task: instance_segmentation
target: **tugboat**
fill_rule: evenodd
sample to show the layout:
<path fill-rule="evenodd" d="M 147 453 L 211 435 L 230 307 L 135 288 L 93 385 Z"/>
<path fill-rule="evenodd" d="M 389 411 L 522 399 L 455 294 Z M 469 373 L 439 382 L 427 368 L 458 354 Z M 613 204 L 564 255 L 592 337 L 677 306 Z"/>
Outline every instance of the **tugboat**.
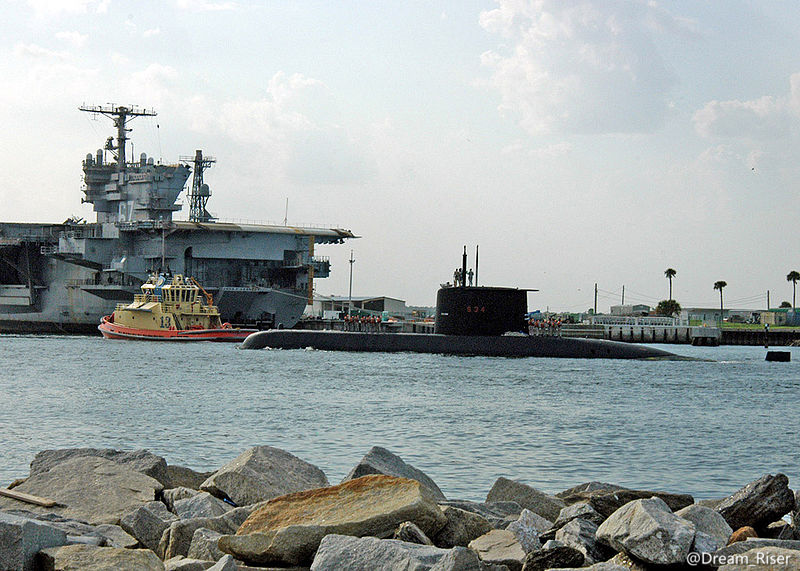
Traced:
<path fill-rule="evenodd" d="M 102 318 L 98 328 L 105 338 L 182 341 L 241 341 L 257 330 L 233 328 L 229 323 L 222 323 L 218 308 L 213 305 L 213 298 L 193 279 L 178 274 L 172 277 L 153 275 L 141 287 L 141 294 L 136 294 L 131 304 L 118 304 L 113 313 Z M 201 291 L 206 303 L 201 299 Z"/>

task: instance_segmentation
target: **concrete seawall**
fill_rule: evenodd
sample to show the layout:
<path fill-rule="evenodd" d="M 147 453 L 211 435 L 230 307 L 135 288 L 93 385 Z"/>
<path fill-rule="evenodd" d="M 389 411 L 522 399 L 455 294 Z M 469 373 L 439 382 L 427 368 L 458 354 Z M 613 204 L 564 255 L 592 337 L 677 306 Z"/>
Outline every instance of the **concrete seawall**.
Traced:
<path fill-rule="evenodd" d="M 622 342 L 676 344 L 713 345 L 786 346 L 800 343 L 800 329 L 774 329 L 768 332 L 760 329 L 741 329 L 691 326 L 635 325 L 587 325 L 569 324 L 562 327 L 560 333 L 563 337 L 598 339 L 604 339 Z"/>
<path fill-rule="evenodd" d="M 311 347 L 315 349 L 363 352 L 412 352 L 463 355 L 518 357 L 603 358 L 616 359 L 684 359 L 669 352 L 633 344 L 591 339 L 575 339 L 550 336 L 457 336 L 433 334 L 395 333 L 371 333 L 293 330 L 269 330 L 251 334 L 242 345 L 242 349 L 261 349 L 265 348 L 296 349 Z"/>

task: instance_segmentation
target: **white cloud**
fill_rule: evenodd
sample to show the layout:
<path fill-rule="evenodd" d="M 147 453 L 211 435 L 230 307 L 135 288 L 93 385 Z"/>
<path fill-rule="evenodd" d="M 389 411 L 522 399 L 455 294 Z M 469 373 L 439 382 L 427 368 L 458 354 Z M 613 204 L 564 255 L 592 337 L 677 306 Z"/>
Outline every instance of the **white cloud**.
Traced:
<path fill-rule="evenodd" d="M 480 23 L 484 29 L 499 36 L 505 43 L 482 55 L 482 63 L 493 72 L 487 84 L 501 94 L 500 113 L 516 117 L 529 133 L 566 132 L 577 133 L 648 132 L 661 126 L 669 112 L 668 97 L 675 80 L 655 46 L 655 35 L 665 33 L 691 36 L 693 32 L 686 22 L 673 17 L 655 4 L 622 0 L 597 2 L 576 0 L 498 0 L 499 7 L 481 14 Z"/>
<path fill-rule="evenodd" d="M 218 102 L 206 97 L 194 97 L 190 103 L 192 127 L 198 131 L 224 137 L 235 145 L 247 148 L 249 152 L 257 154 L 271 164 L 270 170 L 295 183 L 310 185 L 340 184 L 361 181 L 370 171 L 364 150 L 350 132 L 336 123 L 335 114 L 317 113 L 318 109 L 325 106 L 331 95 L 321 81 L 299 74 L 277 72 L 267 82 L 265 96 L 255 99 L 240 98 Z"/>
<path fill-rule="evenodd" d="M 153 85 L 167 85 L 173 83 L 178 77 L 178 73 L 176 69 L 170 66 L 154 63 L 149 65 L 143 71 L 132 74 L 132 78 L 135 83 L 139 83 Z"/>
<path fill-rule="evenodd" d="M 38 17 L 46 17 L 50 18 L 57 17 L 65 13 L 80 14 L 90 12 L 90 7 L 94 6 L 97 13 L 105 13 L 109 4 L 109 0 L 28 0 L 28 4 L 35 12 Z"/>
<path fill-rule="evenodd" d="M 112 52 L 110 55 L 111 62 L 116 66 L 126 66 L 131 62 L 130 58 L 123 54 L 119 52 Z"/>
<path fill-rule="evenodd" d="M 536 159 L 550 159 L 570 154 L 573 150 L 573 145 L 567 142 L 562 142 L 546 145 L 541 147 L 531 148 L 529 144 L 523 141 L 519 140 L 503 148 L 503 155 L 516 155 L 523 154 L 528 157 Z"/>
<path fill-rule="evenodd" d="M 177 0 L 176 6 L 180 9 L 198 12 L 205 11 L 225 11 L 236 10 L 241 6 L 236 2 L 212 2 L 205 0 Z"/>
<path fill-rule="evenodd" d="M 701 136 L 708 137 L 763 139 L 770 139 L 787 134 L 790 117 L 790 108 L 786 99 L 777 99 L 771 96 L 764 96 L 756 100 L 748 101 L 712 101 L 696 112 L 693 118 L 696 130 Z"/>
<path fill-rule="evenodd" d="M 154 28 L 146 30 L 142 33 L 143 37 L 147 38 L 155 36 L 160 35 L 161 31 L 160 28 L 156 27 L 158 28 Z"/>
<path fill-rule="evenodd" d="M 800 73 L 794 73 L 790 79 L 790 90 L 788 94 L 780 96 L 766 95 L 753 100 L 710 101 L 694 114 L 693 120 L 697 133 L 704 137 L 714 137 L 756 140 L 771 140 L 780 139 L 790 135 L 797 126 L 800 119 Z"/>
<path fill-rule="evenodd" d="M 88 36 L 80 33 L 76 31 L 64 31 L 56 33 L 56 38 L 64 41 L 75 47 L 81 47 L 85 45 L 88 38 Z"/>
<path fill-rule="evenodd" d="M 122 92 L 128 97 L 132 97 L 136 100 L 147 101 L 149 106 L 159 106 L 168 101 L 174 100 L 178 95 L 176 88 L 179 84 L 179 72 L 173 67 L 156 63 L 152 63 L 141 71 L 132 73 L 123 85 L 127 87 Z"/>
<path fill-rule="evenodd" d="M 13 49 L 13 56 L 21 58 L 50 59 L 51 60 L 65 60 L 69 57 L 66 52 L 50 50 L 34 44 L 30 44 L 16 43 Z"/>

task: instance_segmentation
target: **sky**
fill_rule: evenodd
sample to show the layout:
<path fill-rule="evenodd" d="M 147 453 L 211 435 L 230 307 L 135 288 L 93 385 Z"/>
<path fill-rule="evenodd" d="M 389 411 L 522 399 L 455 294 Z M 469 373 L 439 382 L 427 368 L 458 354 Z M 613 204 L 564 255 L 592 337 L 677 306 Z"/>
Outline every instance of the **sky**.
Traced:
<path fill-rule="evenodd" d="M 213 192 L 207 208 L 222 220 L 270 222 L 348 228 L 361 238 L 341 245 L 318 247 L 316 254 L 331 257 L 331 277 L 316 281 L 317 295 L 347 295 L 353 253 L 353 296 L 393 296 L 413 305 L 433 305 L 439 284 L 452 280 L 466 244 L 471 268 L 479 245 L 479 284 L 539 289 L 529 295 L 529 309 L 583 311 L 593 306 L 595 283 L 601 313 L 622 300 L 654 306 L 669 295 L 665 269 L 674 268 L 673 297 L 685 307 L 719 307 L 714 283 L 723 279 L 725 307 L 765 309 L 768 289 L 772 307 L 792 298 L 791 270 L 799 269 L 800 205 L 800 6 L 785 1 L 493 0 L 320 1 L 120 0 L 6 0 L 0 30 L 0 221 L 60 222 L 73 215 L 96 220 L 90 205 L 81 204 L 81 160 L 114 134 L 110 120 L 78 111 L 78 106 L 114 103 L 155 110 L 159 115 L 132 121 L 133 157 L 143 152 L 169 163 L 200 149 L 218 160 L 203 176 Z"/>

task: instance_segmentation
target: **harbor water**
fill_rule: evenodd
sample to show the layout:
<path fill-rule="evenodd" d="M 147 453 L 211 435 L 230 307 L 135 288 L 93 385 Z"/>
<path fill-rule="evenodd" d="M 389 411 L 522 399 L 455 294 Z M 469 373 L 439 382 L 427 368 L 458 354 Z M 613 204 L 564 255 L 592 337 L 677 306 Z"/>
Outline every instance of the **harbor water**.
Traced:
<path fill-rule="evenodd" d="M 276 446 L 320 467 L 335 484 L 375 445 L 386 447 L 432 477 L 449 498 L 483 500 L 497 476 L 509 477 L 552 493 L 591 479 L 632 487 L 693 494 L 698 499 L 724 496 L 766 473 L 784 472 L 793 488 L 800 487 L 800 451 L 795 442 L 800 413 L 800 348 L 781 348 L 792 352 L 791 363 L 766 363 L 764 347 L 724 347 L 657 346 L 667 350 L 714 361 L 645 361 L 467 357 L 415 354 L 371 354 L 313 351 L 242 351 L 233 344 L 198 343 L 180 344 L 105 340 L 100 337 L 0 336 L 0 486 L 27 475 L 29 462 L 39 450 L 66 447 L 145 448 L 176 464 L 202 471 L 214 470 L 254 444 Z"/>

